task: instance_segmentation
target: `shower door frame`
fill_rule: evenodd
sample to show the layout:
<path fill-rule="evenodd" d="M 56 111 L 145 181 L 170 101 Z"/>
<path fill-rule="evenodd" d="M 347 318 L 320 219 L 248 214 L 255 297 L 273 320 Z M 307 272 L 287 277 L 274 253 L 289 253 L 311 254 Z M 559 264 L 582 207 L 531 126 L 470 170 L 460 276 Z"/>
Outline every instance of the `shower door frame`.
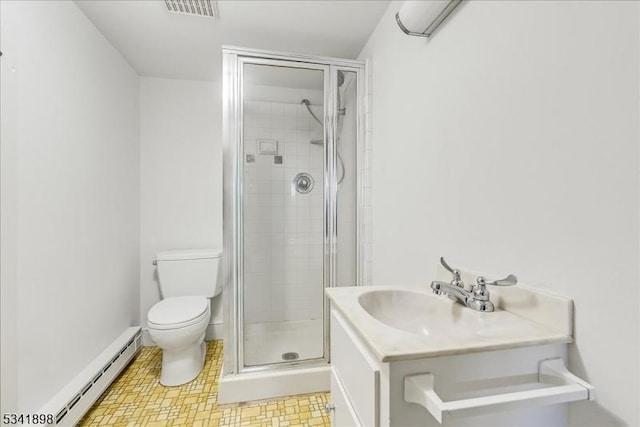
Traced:
<path fill-rule="evenodd" d="M 361 258 L 362 216 L 362 171 L 365 129 L 364 116 L 365 64 L 359 61 L 232 47 L 223 47 L 223 232 L 224 247 L 223 278 L 224 346 L 223 375 L 229 375 L 303 366 L 326 365 L 329 361 L 329 307 L 326 297 L 323 297 L 323 356 L 319 358 L 275 363 L 248 367 L 244 365 L 244 331 L 243 190 L 244 123 L 243 104 L 243 73 L 245 64 L 279 66 L 323 71 L 324 85 L 324 122 L 323 201 L 323 288 L 336 286 L 337 272 L 337 140 L 337 71 L 355 72 L 357 85 L 356 182 L 356 284 L 361 286 L 363 262 Z"/>

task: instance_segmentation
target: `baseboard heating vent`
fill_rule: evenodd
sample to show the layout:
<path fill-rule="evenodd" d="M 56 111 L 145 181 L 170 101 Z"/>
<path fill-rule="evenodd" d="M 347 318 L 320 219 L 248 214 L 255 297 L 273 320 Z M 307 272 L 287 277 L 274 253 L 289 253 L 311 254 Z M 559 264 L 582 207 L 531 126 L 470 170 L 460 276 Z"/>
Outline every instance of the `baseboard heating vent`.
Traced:
<path fill-rule="evenodd" d="M 96 358 L 77 376 L 70 382 L 38 412 L 44 414 L 55 414 L 53 426 L 75 426 L 119 374 L 137 354 L 142 346 L 142 335 L 140 327 L 131 327 L 126 330 Z"/>

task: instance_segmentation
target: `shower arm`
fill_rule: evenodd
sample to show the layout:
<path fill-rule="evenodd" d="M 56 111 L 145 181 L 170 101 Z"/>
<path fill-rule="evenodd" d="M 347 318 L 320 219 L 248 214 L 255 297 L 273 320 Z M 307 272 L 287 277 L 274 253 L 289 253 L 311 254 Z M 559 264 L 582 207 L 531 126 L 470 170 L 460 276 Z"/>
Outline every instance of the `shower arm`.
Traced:
<path fill-rule="evenodd" d="M 315 114 L 311 109 L 310 107 L 310 103 L 307 99 L 303 99 L 301 103 L 304 105 L 309 113 L 321 127 L 325 127 L 324 126 L 322 122 Z"/>

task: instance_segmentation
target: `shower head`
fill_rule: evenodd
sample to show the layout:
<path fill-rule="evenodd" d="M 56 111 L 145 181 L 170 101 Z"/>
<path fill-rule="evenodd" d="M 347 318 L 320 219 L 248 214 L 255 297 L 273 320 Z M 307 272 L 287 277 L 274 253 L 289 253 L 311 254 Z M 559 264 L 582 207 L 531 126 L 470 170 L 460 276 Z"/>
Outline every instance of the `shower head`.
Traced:
<path fill-rule="evenodd" d="M 339 70 L 338 69 L 337 76 L 338 87 L 341 87 L 344 83 L 345 79 L 344 72 Z"/>

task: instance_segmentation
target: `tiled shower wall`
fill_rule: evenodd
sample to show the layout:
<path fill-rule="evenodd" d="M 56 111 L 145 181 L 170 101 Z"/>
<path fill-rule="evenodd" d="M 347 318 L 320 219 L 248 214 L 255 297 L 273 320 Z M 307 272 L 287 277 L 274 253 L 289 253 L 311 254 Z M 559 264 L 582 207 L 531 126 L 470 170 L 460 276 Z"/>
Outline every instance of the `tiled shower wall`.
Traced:
<path fill-rule="evenodd" d="M 323 150 L 323 146 L 310 144 L 312 139 L 322 139 L 322 127 L 310 117 L 304 105 L 278 102 L 247 101 L 244 105 L 244 196 L 244 297 L 245 323 L 254 323 L 321 319 L 323 314 Z M 315 181 L 314 189 L 308 194 L 298 194 L 292 184 L 294 177 L 301 172 L 309 172 Z M 261 154 L 257 148 L 260 139 L 277 140 L 277 154 Z M 319 119 L 323 121 L 323 106 L 316 105 L 312 107 Z"/>

